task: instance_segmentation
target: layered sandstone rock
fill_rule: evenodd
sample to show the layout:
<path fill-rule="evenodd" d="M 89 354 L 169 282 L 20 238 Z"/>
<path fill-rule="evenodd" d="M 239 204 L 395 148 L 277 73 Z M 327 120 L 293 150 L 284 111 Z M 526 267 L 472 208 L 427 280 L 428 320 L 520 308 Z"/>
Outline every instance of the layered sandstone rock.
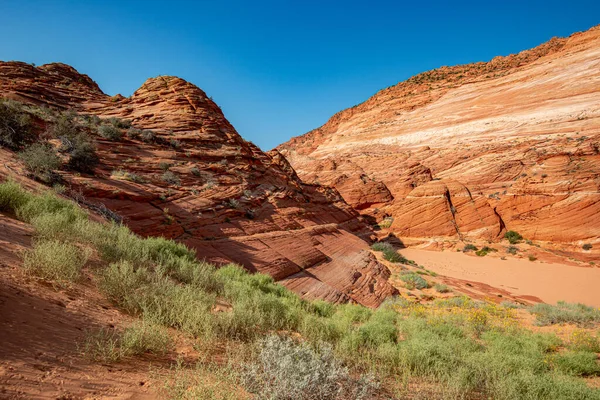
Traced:
<path fill-rule="evenodd" d="M 101 162 L 94 175 L 76 174 L 65 171 L 60 172 L 73 191 L 82 193 L 88 203 L 102 204 L 121 215 L 132 230 L 142 235 L 160 235 L 183 242 L 197 250 L 198 257 L 217 263 L 236 262 L 251 270 L 267 273 L 304 296 L 324 298 L 335 301 L 354 301 L 374 307 L 395 291 L 388 282 L 389 271 L 369 255 L 367 239 L 372 233 L 359 215 L 344 201 L 336 190 L 322 186 L 304 184 L 284 158 L 278 153 L 266 154 L 253 144 L 242 139 L 226 119 L 217 105 L 199 88 L 179 78 L 163 76 L 149 79 L 129 98 L 105 95 L 90 78 L 63 64 L 53 64 L 37 67 L 15 62 L 0 63 L 0 95 L 27 102 L 96 115 L 103 118 L 114 117 L 131 120 L 135 128 L 152 131 L 156 138 L 126 137 L 119 141 L 110 141 L 96 136 Z M 17 173 L 22 170 L 12 153 L 0 149 L 0 156 L 4 165 L 0 170 L 0 177 Z M 163 175 L 167 167 L 173 179 L 166 182 Z M 124 178 L 124 173 L 136 175 L 136 182 Z"/>
<path fill-rule="evenodd" d="M 600 250 L 600 26 L 562 39 L 554 39 L 534 49 L 506 57 L 497 57 L 489 62 L 442 68 L 424 73 L 382 91 L 363 103 L 334 115 L 325 125 L 278 147 L 303 180 L 334 186 L 349 203 L 370 205 L 362 212 L 379 218 L 391 214 L 395 219 L 391 229 L 399 237 L 461 239 L 467 237 L 491 240 L 500 238 L 507 229 L 518 231 L 530 240 L 554 242 L 583 257 L 598 257 L 598 253 L 582 251 L 582 243 L 590 243 Z M 363 189 L 356 183 L 366 176 L 373 185 Z M 361 196 L 372 200 L 362 202 Z"/>

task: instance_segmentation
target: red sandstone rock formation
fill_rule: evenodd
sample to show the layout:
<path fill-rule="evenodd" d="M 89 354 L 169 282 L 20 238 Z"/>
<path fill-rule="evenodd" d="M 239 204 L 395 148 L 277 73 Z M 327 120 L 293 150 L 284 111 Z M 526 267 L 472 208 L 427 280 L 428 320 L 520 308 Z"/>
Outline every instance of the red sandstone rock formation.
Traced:
<path fill-rule="evenodd" d="M 584 257 L 599 258 L 600 252 L 582 252 L 582 243 L 590 243 L 600 250 L 600 27 L 561 39 L 556 38 L 536 48 L 506 57 L 497 57 L 489 62 L 442 68 L 423 73 L 382 91 L 361 104 L 336 114 L 323 126 L 277 147 L 305 182 L 317 182 L 335 187 L 348 202 L 358 208 L 371 207 L 361 212 L 380 218 L 391 214 L 395 219 L 390 230 L 403 238 L 442 239 L 477 238 L 492 240 L 500 238 L 506 229 L 519 231 L 527 239 L 560 243 L 562 247 Z"/>
<path fill-rule="evenodd" d="M 372 232 L 359 215 L 344 201 L 336 190 L 321 186 L 304 184 L 284 158 L 276 152 L 266 154 L 253 144 L 242 139 L 223 115 L 219 107 L 199 88 L 179 78 L 163 76 L 149 79 L 129 98 L 105 95 L 90 78 L 63 64 L 52 64 L 36 67 L 17 62 L 0 62 L 0 96 L 31 103 L 106 117 L 116 117 L 131 120 L 134 127 L 153 131 L 159 140 L 149 141 L 126 137 L 116 142 L 97 137 L 100 164 L 93 175 L 75 174 L 61 170 L 61 175 L 75 191 L 80 191 L 89 202 L 102 203 L 122 216 L 132 230 L 142 235 L 160 235 L 183 242 L 196 249 L 199 257 L 217 263 L 236 262 L 251 270 L 267 273 L 304 296 L 325 298 L 334 301 L 355 301 L 370 306 L 376 306 L 395 290 L 388 282 L 389 271 L 369 254 L 367 241 Z M 13 154 L 0 148 L 0 178 L 22 169 Z M 166 164 L 181 184 L 166 183 L 162 177 Z M 137 175 L 139 183 L 120 178 L 115 169 Z"/>

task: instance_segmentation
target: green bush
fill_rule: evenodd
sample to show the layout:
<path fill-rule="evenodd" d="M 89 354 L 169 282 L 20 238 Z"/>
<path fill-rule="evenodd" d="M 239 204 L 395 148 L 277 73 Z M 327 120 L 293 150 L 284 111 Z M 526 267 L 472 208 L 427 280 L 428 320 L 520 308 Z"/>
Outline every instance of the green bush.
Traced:
<path fill-rule="evenodd" d="M 436 283 L 434 286 L 435 290 L 440 293 L 447 293 L 451 292 L 451 290 L 448 286 L 444 284 Z"/>
<path fill-rule="evenodd" d="M 80 276 L 81 270 L 87 261 L 89 254 L 72 244 L 54 240 L 42 240 L 35 243 L 33 248 L 24 254 L 24 268 L 29 272 L 48 280 L 53 280 L 61 282 L 75 282 Z"/>
<path fill-rule="evenodd" d="M 507 249 L 507 253 L 513 255 L 517 254 L 517 253 L 519 249 L 515 246 L 509 246 Z"/>
<path fill-rule="evenodd" d="M 93 173 L 95 166 L 99 163 L 99 159 L 96 153 L 96 146 L 93 140 L 87 134 L 80 133 L 72 138 L 71 143 L 71 147 L 68 152 L 69 156 L 67 164 L 70 169 L 81 172 L 88 173 Z"/>
<path fill-rule="evenodd" d="M 0 100 L 0 145 L 16 151 L 27 142 L 31 140 L 31 133 L 33 128 L 33 124 L 30 115 L 24 111 L 23 106 L 17 102 L 9 100 Z"/>
<path fill-rule="evenodd" d="M 20 207 L 27 202 L 32 195 L 22 189 L 22 188 L 18 183 L 9 180 L 9 181 L 0 184 L 0 211 L 15 212 Z"/>
<path fill-rule="evenodd" d="M 375 251 L 394 251 L 394 250 L 393 246 L 389 243 L 385 242 L 377 242 L 373 244 L 372 244 L 371 248 Z"/>
<path fill-rule="evenodd" d="M 180 179 L 176 174 L 171 171 L 166 171 L 162 176 L 162 180 L 166 183 L 177 186 L 181 183 Z"/>
<path fill-rule="evenodd" d="M 129 129 L 131 126 L 131 121 L 129 120 L 121 119 L 116 117 L 112 117 L 107 120 L 110 124 L 116 128 L 121 129 Z"/>
<path fill-rule="evenodd" d="M 464 246 L 463 251 L 463 252 L 476 251 L 478 250 L 478 248 L 472 244 L 468 244 Z"/>
<path fill-rule="evenodd" d="M 521 235 L 515 231 L 511 231 L 513 230 L 506 232 L 504 237 L 508 240 L 510 244 L 515 244 L 519 243 L 523 239 L 522 235 Z"/>
<path fill-rule="evenodd" d="M 497 252 L 497 249 L 486 246 L 483 247 L 483 248 L 477 251 L 476 250 L 476 255 L 481 257 L 486 255 L 491 252 Z"/>
<path fill-rule="evenodd" d="M 61 161 L 53 147 L 51 145 L 40 143 L 36 143 L 19 153 L 19 157 L 22 161 L 29 172 L 34 176 L 45 182 L 50 183 L 56 181 L 55 170 L 61 167 Z"/>
<path fill-rule="evenodd" d="M 404 263 L 407 261 L 406 258 L 401 255 L 394 250 L 393 249 L 391 250 L 387 249 L 383 251 L 383 258 L 388 261 L 390 262 L 397 263 Z"/>
<path fill-rule="evenodd" d="M 87 331 L 84 341 L 79 346 L 82 353 L 85 357 L 93 361 L 108 363 L 112 363 L 120 361 L 123 355 L 120 345 L 120 337 L 116 331 L 102 328 L 100 329 Z"/>
<path fill-rule="evenodd" d="M 553 359 L 553 363 L 557 370 L 569 375 L 582 376 L 589 376 L 600 375 L 600 366 L 597 354 L 593 352 L 581 351 L 574 352 L 568 352 L 556 355 Z"/>
<path fill-rule="evenodd" d="M 592 307 L 579 303 L 568 303 L 560 300 L 557 305 L 553 305 L 542 303 L 537 304 L 530 308 L 530 312 L 536 316 L 536 323 L 541 326 L 564 323 L 572 323 L 580 325 L 591 325 L 589 324 L 600 322 L 600 309 Z"/>
<path fill-rule="evenodd" d="M 117 127 L 113 125 L 101 125 L 98 129 L 98 133 L 104 138 L 113 141 L 120 141 L 122 138 L 122 134 L 121 130 Z"/>
<path fill-rule="evenodd" d="M 129 328 L 125 329 L 121 337 L 120 345 L 122 350 L 125 355 L 140 355 L 145 353 L 160 354 L 168 353 L 172 349 L 173 344 L 168 332 L 164 327 L 142 320 L 134 322 Z"/>
<path fill-rule="evenodd" d="M 400 275 L 400 279 L 405 282 L 406 288 L 410 290 L 415 289 L 415 288 L 421 290 L 429 287 L 428 282 L 418 274 L 412 272 L 408 272 Z"/>

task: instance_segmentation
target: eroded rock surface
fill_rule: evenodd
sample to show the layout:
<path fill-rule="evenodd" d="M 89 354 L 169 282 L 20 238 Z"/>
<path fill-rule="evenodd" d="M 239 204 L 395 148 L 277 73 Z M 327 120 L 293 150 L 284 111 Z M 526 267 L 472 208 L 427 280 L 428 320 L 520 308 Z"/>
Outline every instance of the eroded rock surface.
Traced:
<path fill-rule="evenodd" d="M 389 270 L 368 255 L 368 239 L 372 234 L 370 228 L 334 189 L 302 182 L 286 160 L 279 153 L 266 154 L 253 144 L 242 139 L 217 106 L 201 89 L 179 78 L 165 76 L 149 79 L 129 98 L 105 95 L 90 78 L 63 64 L 53 64 L 36 67 L 17 62 L 0 62 L 0 95 L 20 101 L 66 109 L 107 118 L 114 117 L 130 120 L 135 128 L 152 131 L 156 138 L 124 137 L 119 142 L 96 137 L 101 162 L 93 175 L 60 172 L 72 190 L 80 192 L 88 202 L 102 204 L 121 215 L 133 231 L 142 235 L 160 235 L 183 242 L 197 250 L 198 257 L 217 263 L 236 262 L 251 270 L 267 273 L 304 296 L 324 298 L 335 301 L 354 301 L 374 307 L 395 291 L 388 282 Z M 22 175 L 22 167 L 11 152 L 0 149 L 0 176 Z M 167 181 L 164 175 L 167 168 L 171 177 Z"/>
<path fill-rule="evenodd" d="M 582 250 L 582 243 L 589 243 L 600 249 L 600 26 L 565 38 L 556 38 L 536 48 L 506 57 L 497 57 L 489 62 L 442 68 L 424 73 L 381 91 L 364 103 L 336 114 L 323 126 L 277 147 L 305 182 L 317 182 L 335 187 L 348 202 L 378 220 L 389 215 L 395 218 L 390 231 L 403 238 L 499 239 L 507 229 L 517 231 L 529 240 L 559 243 L 565 249 L 586 257 L 594 254 Z"/>

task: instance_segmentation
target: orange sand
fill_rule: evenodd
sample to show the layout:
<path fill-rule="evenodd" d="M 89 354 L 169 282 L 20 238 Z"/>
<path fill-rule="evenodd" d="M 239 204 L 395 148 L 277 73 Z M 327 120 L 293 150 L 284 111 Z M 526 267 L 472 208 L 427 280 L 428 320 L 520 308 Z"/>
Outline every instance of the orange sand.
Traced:
<path fill-rule="evenodd" d="M 522 259 L 512 258 L 503 259 L 490 257 L 479 257 L 456 252 L 445 251 L 441 252 L 407 248 L 400 251 L 402 255 L 441 275 L 459 279 L 463 279 L 485 283 L 498 288 L 504 289 L 515 295 L 528 295 L 537 297 L 548 303 L 554 303 L 560 300 L 571 302 L 579 302 L 593 306 L 600 307 L 600 267 L 575 267 L 562 264 L 534 262 Z"/>

